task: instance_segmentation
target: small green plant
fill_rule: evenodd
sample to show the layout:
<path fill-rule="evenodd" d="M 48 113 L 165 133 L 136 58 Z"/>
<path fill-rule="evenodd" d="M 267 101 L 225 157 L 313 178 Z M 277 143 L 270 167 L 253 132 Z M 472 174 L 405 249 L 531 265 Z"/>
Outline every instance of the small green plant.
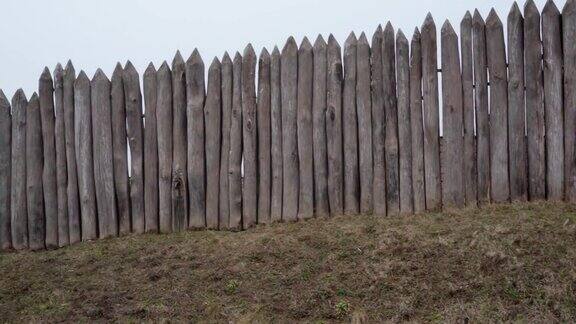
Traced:
<path fill-rule="evenodd" d="M 226 286 L 226 291 L 228 294 L 232 294 L 236 293 L 237 290 L 239 286 L 239 282 L 237 280 L 231 279 L 233 280 L 229 280 Z"/>
<path fill-rule="evenodd" d="M 350 313 L 350 308 L 351 308 L 348 302 L 343 300 L 340 300 L 335 306 L 336 313 L 337 317 L 342 318 L 346 316 Z"/>

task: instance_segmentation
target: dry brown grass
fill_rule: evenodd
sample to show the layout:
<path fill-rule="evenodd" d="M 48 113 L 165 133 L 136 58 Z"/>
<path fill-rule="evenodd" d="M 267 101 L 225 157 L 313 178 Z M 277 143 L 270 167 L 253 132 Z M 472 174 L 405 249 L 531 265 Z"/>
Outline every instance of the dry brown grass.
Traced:
<path fill-rule="evenodd" d="M 167 319 L 218 322 L 231 320 L 240 322 L 299 321 L 318 322 L 405 320 L 428 321 L 541 321 L 576 321 L 576 207 L 550 203 L 491 206 L 476 210 L 379 219 L 372 216 L 350 216 L 260 227 L 240 233 L 214 232 L 189 232 L 180 234 L 134 236 L 81 244 L 60 250 L 38 253 L 0 254 L 0 322 L 106 320 L 133 321 Z"/>

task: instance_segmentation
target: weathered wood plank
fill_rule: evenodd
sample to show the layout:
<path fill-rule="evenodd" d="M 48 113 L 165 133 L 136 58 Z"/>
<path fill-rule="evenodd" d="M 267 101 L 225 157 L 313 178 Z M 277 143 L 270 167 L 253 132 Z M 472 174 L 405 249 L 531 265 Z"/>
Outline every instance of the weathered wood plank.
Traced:
<path fill-rule="evenodd" d="M 396 57 L 397 87 L 398 125 L 399 168 L 399 183 L 400 205 L 400 212 L 403 214 L 412 214 L 414 209 L 412 183 L 412 161 L 410 111 L 410 77 L 409 54 L 409 44 L 407 39 L 402 31 L 398 30 L 396 41 Z"/>
<path fill-rule="evenodd" d="M 525 79 L 531 81 L 526 83 L 526 113 L 528 152 L 528 178 L 529 200 L 545 199 L 546 195 L 545 132 L 545 127 L 543 93 L 542 46 L 540 34 L 540 14 L 537 7 L 532 0 L 528 0 L 525 5 L 524 10 L 524 39 Z"/>
<path fill-rule="evenodd" d="M 11 235 L 13 248 L 17 250 L 25 249 L 29 247 L 28 232 L 27 201 L 26 174 L 26 135 L 27 111 L 28 101 L 22 89 L 18 89 L 12 99 L 12 120 L 11 137 L 12 141 L 11 154 L 11 196 L 10 200 L 11 212 Z"/>
<path fill-rule="evenodd" d="M 143 233 L 145 229 L 144 214 L 144 182 L 143 141 L 142 98 L 138 73 L 129 60 L 124 67 L 123 82 L 126 106 L 127 134 L 129 141 L 130 155 L 131 159 L 130 188 L 130 204 L 132 220 L 132 231 L 136 233 Z"/>
<path fill-rule="evenodd" d="M 186 85 L 188 146 L 187 157 L 187 166 L 189 190 L 189 227 L 194 229 L 206 227 L 206 205 L 205 134 L 204 106 L 205 100 L 205 68 L 204 63 L 197 49 L 196 48 L 186 62 Z"/>
<path fill-rule="evenodd" d="M 206 157 L 206 225 L 208 229 L 218 229 L 219 207 L 219 184 L 221 137 L 221 64 L 219 60 L 215 57 L 210 66 L 208 72 L 208 81 L 204 114 L 206 125 L 206 139 L 205 143 Z"/>
<path fill-rule="evenodd" d="M 10 104 L 3 91 L 0 89 L 0 250 L 8 250 L 12 248 L 11 225 L 11 206 L 10 202 L 11 184 L 11 142 L 12 122 L 10 110 Z"/>
<path fill-rule="evenodd" d="M 35 92 L 28 103 L 26 117 L 26 178 L 28 223 L 29 247 L 32 251 L 44 249 L 46 236 L 46 223 L 43 196 L 43 154 L 41 112 L 38 95 Z"/>
<path fill-rule="evenodd" d="M 327 73 L 327 100 L 326 123 L 327 145 L 328 171 L 328 191 L 331 215 L 335 216 L 343 214 L 343 156 L 342 133 L 342 100 L 343 72 L 340 46 L 332 34 L 328 38 L 327 55 L 328 68 Z"/>
<path fill-rule="evenodd" d="M 436 210 L 440 208 L 442 203 L 441 198 L 440 154 L 439 135 L 439 103 L 438 86 L 437 63 L 437 45 L 436 26 L 431 14 L 428 14 L 422 27 L 421 39 L 422 61 L 423 104 L 424 136 L 425 172 L 426 204 L 427 210 Z"/>
<path fill-rule="evenodd" d="M 67 198 L 69 226 L 70 244 L 81 242 L 81 214 L 79 192 L 78 172 L 77 168 L 75 136 L 74 85 L 76 78 L 75 71 L 71 61 L 68 61 L 64 71 L 63 80 L 63 96 L 64 118 L 67 174 Z"/>
<path fill-rule="evenodd" d="M 373 201 L 372 197 L 373 179 L 372 142 L 372 120 L 370 90 L 370 46 L 364 31 L 358 38 L 356 67 L 357 71 L 356 94 L 356 107 L 358 122 L 358 147 L 359 169 L 359 209 L 362 214 L 371 214 L 373 210 Z"/>
<path fill-rule="evenodd" d="M 462 72 L 463 119 L 464 145 L 464 160 L 463 165 L 464 171 L 464 195 L 466 207 L 476 207 L 477 203 L 477 179 L 476 156 L 476 142 L 474 130 L 475 125 L 474 114 L 473 61 L 472 14 L 468 11 L 465 15 L 460 24 Z"/>
<path fill-rule="evenodd" d="M 244 172 L 243 183 L 243 192 L 242 196 L 243 202 L 243 228 L 246 229 L 256 224 L 257 218 L 257 186 L 258 182 L 257 161 L 257 136 L 256 103 L 255 77 L 256 61 L 256 56 L 251 44 L 248 44 L 243 53 L 242 72 L 242 107 L 243 151 L 243 168 Z"/>
<path fill-rule="evenodd" d="M 398 117 L 396 89 L 395 52 L 395 44 L 394 29 L 389 21 L 384 29 L 383 36 L 382 47 L 383 89 L 385 120 L 385 152 L 386 186 L 387 212 L 392 215 L 399 213 L 400 209 L 399 171 L 398 126 Z"/>
<path fill-rule="evenodd" d="M 357 47 L 358 41 L 353 31 L 345 41 L 343 61 L 344 66 L 342 103 L 344 162 L 344 214 L 353 215 L 359 213 L 359 178 L 358 155 L 358 120 L 356 108 L 357 59 Z"/>
<path fill-rule="evenodd" d="M 145 110 L 144 147 L 144 173 L 145 187 L 144 191 L 145 203 L 145 231 L 149 233 L 157 233 L 159 229 L 159 214 L 158 169 L 158 149 L 157 126 L 157 73 L 154 65 L 150 63 L 145 71 L 143 78 L 143 86 Z"/>
<path fill-rule="evenodd" d="M 572 203 L 576 202 L 576 90 L 576 57 L 576 42 L 573 41 L 576 39 L 576 1 L 570 0 L 565 3 L 562 13 L 563 60 L 564 64 L 564 142 L 565 156 L 564 160 L 565 172 L 565 200 Z"/>
<path fill-rule="evenodd" d="M 508 124 L 510 164 L 509 168 L 510 172 L 510 196 L 512 201 L 527 201 L 527 170 L 525 132 L 525 110 L 524 87 L 524 49 L 523 18 L 518 5 L 514 3 L 508 16 L 507 25 L 508 35 L 507 39 L 508 41 L 508 108 L 509 120 Z"/>
<path fill-rule="evenodd" d="M 282 216 L 284 221 L 293 221 L 297 220 L 299 191 L 299 174 L 297 136 L 297 88 L 298 66 L 298 48 L 293 37 L 289 37 L 282 51 L 281 58 L 281 71 L 282 141 L 283 167 L 283 209 Z"/>
<path fill-rule="evenodd" d="M 477 196 L 478 204 L 487 204 L 490 200 L 490 133 L 488 103 L 487 68 L 486 42 L 485 23 L 478 10 L 475 10 L 473 18 L 473 51 L 474 55 L 473 59 L 474 71 L 475 95 L 475 102 L 477 151 Z"/>
<path fill-rule="evenodd" d="M 54 95 L 53 80 L 49 70 L 46 66 L 39 80 L 39 98 L 41 122 L 42 140 L 43 159 L 42 163 L 43 167 L 42 176 L 42 189 L 44 197 L 44 210 L 46 235 L 45 240 L 46 247 L 50 249 L 58 247 L 58 205 L 56 175 L 56 159 L 55 136 Z"/>
<path fill-rule="evenodd" d="M 98 215 L 99 233 L 100 238 L 114 237 L 118 235 L 118 219 L 117 214 L 114 184 L 112 134 L 111 105 L 111 85 L 109 80 L 101 69 L 98 69 L 93 77 L 91 84 L 91 104 L 93 120 L 93 142 L 94 164 L 94 173 Z"/>
<path fill-rule="evenodd" d="M 416 213 L 423 212 L 426 208 L 425 192 L 424 157 L 424 147 L 422 111 L 422 68 L 421 45 L 421 37 L 419 29 L 416 28 L 412 37 L 411 43 L 410 64 L 410 109 L 412 148 L 412 184 L 414 204 L 414 210 Z"/>
<path fill-rule="evenodd" d="M 271 198 L 271 109 L 270 69 L 271 59 L 268 51 L 264 48 L 261 53 L 258 64 L 258 89 L 257 112 L 258 134 L 258 167 L 259 171 L 258 184 L 258 223 L 269 223 L 271 218 L 270 214 Z"/>
<path fill-rule="evenodd" d="M 486 43 L 490 88 L 490 158 L 491 200 L 494 202 L 503 202 L 508 201 L 509 197 L 508 144 L 508 137 L 507 130 L 508 126 L 507 75 L 503 29 L 502 24 L 494 9 L 491 11 L 486 21 Z"/>
<path fill-rule="evenodd" d="M 111 82 L 112 131 L 113 158 L 114 172 L 114 184 L 116 197 L 119 234 L 129 234 L 131 230 L 130 201 L 129 190 L 127 131 L 126 128 L 126 115 L 125 100 L 123 78 L 123 68 L 119 62 L 113 72 Z"/>
<path fill-rule="evenodd" d="M 57 200 L 58 226 L 58 247 L 70 245 L 68 208 L 67 184 L 66 152 L 64 111 L 63 96 L 63 82 L 64 70 L 58 62 L 54 71 L 54 96 L 55 118 L 55 133 L 56 167 Z"/>
<path fill-rule="evenodd" d="M 560 12 L 552 0 L 548 0 L 542 12 L 542 32 L 543 54 L 544 84 L 544 97 L 546 132 L 546 171 L 547 187 L 546 191 L 548 200 L 563 200 L 564 194 L 564 116 L 562 68 L 563 64 L 562 59 L 562 42 L 561 19 Z"/>
<path fill-rule="evenodd" d="M 188 187 L 186 174 L 187 172 L 187 139 L 186 92 L 185 63 L 179 51 L 178 50 L 172 62 L 172 91 L 173 97 L 172 101 L 173 107 L 173 143 L 172 188 L 172 225 L 175 232 L 182 231 L 188 228 Z"/>
<path fill-rule="evenodd" d="M 382 29 L 379 25 L 372 38 L 371 65 L 371 88 L 372 110 L 373 149 L 373 192 L 374 214 L 378 216 L 382 216 L 386 215 L 386 182 L 384 153 L 385 149 L 385 127 L 384 120 L 385 120 L 382 77 Z"/>
<path fill-rule="evenodd" d="M 460 208 L 464 206 L 464 192 L 463 167 L 464 161 L 462 153 L 462 148 L 464 147 L 463 130 L 463 118 L 462 83 L 460 65 L 458 42 L 458 37 L 448 20 L 444 24 L 441 31 L 441 58 L 442 66 L 443 132 L 444 143 L 443 143 L 441 167 L 442 173 L 442 199 L 444 208 Z"/>
<path fill-rule="evenodd" d="M 172 180 L 172 160 L 173 156 L 172 135 L 172 119 L 173 115 L 172 110 L 172 82 L 171 71 L 167 62 L 163 62 L 157 73 L 157 103 L 156 108 L 157 130 L 158 150 L 159 212 L 159 231 L 162 233 L 168 233 L 172 232 L 172 198 L 171 194 Z"/>
<path fill-rule="evenodd" d="M 233 63 L 227 51 L 223 57 L 221 67 L 222 70 L 221 85 L 222 119 L 222 142 L 220 163 L 219 200 L 219 229 L 223 230 L 228 229 L 229 225 L 230 208 L 229 203 L 229 177 L 228 173 L 229 167 L 230 141 L 230 133 L 232 106 L 232 101 Z"/>
<path fill-rule="evenodd" d="M 85 241 L 97 239 L 98 229 L 96 209 L 96 200 L 94 176 L 93 152 L 92 143 L 93 141 L 92 132 L 91 99 L 90 80 L 82 70 L 74 83 L 74 113 L 75 122 L 74 127 L 75 131 L 76 157 L 78 169 L 78 181 L 81 212 L 81 220 L 82 240 Z"/>
<path fill-rule="evenodd" d="M 299 219 L 305 219 L 313 217 L 314 213 L 314 185 L 313 180 L 314 174 L 313 165 L 314 161 L 313 154 L 313 137 L 312 111 L 313 97 L 313 49 L 309 40 L 305 37 L 300 45 L 298 52 L 298 69 L 297 92 L 298 103 L 297 104 L 297 122 L 299 181 L 298 216 Z"/>
<path fill-rule="evenodd" d="M 281 91 L 280 52 L 277 46 L 275 46 L 271 56 L 270 71 L 270 93 L 271 125 L 271 171 L 272 175 L 271 190 L 271 198 L 270 215 L 271 221 L 276 222 L 282 220 L 282 209 L 283 171 L 282 138 L 282 122 L 281 99 Z"/>
<path fill-rule="evenodd" d="M 326 136 L 327 82 L 327 44 L 321 35 L 318 35 L 313 48 L 313 99 L 312 103 L 313 119 L 313 143 L 314 165 L 314 200 L 315 214 L 320 217 L 329 215 L 329 208 L 327 182 L 328 171 L 327 168 L 327 140 Z"/>
<path fill-rule="evenodd" d="M 229 183 L 230 217 L 229 228 L 233 230 L 238 230 L 242 229 L 242 179 L 241 171 L 242 157 L 242 66 L 242 57 L 237 51 L 233 61 L 233 86 L 232 109 L 231 119 L 230 142 L 229 171 Z"/>

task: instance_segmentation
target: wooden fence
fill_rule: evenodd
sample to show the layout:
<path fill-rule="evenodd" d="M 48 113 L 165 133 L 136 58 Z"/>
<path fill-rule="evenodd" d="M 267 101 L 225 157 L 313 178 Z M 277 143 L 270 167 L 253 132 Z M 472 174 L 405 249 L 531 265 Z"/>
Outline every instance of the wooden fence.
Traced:
<path fill-rule="evenodd" d="M 211 61 L 205 82 L 205 64 L 196 50 L 186 62 L 178 52 L 170 65 L 165 62 L 157 69 L 150 63 L 143 76 L 143 96 L 138 72 L 130 62 L 116 67 L 111 80 L 99 69 L 91 80 L 83 71 L 77 75 L 72 63 L 42 72 L 38 92 L 27 98 L 22 90 L 18 90 L 10 102 L 0 90 L 0 246 L 2 250 L 56 248 L 83 241 L 134 233 L 163 233 L 193 229 L 241 230 L 260 224 L 342 214 L 404 215 L 433 210 L 479 206 L 483 204 L 544 199 L 576 203 L 576 0 L 569 0 L 561 13 L 552 1 L 547 2 L 541 14 L 531 0 L 527 1 L 523 11 L 514 3 L 507 20 L 507 36 L 497 12 L 491 11 L 485 22 L 478 11 L 464 15 L 458 35 L 447 20 L 440 30 L 440 55 L 437 59 L 438 33 L 432 15 L 427 16 L 420 30 L 415 30 L 411 41 L 389 23 L 376 29 L 370 44 L 364 32 L 358 38 L 351 32 L 342 49 L 333 35 L 326 41 L 320 35 L 313 44 L 305 37 L 299 47 L 292 36 L 281 50 L 262 50 L 258 58 L 251 44 L 232 58 L 227 54 Z"/>

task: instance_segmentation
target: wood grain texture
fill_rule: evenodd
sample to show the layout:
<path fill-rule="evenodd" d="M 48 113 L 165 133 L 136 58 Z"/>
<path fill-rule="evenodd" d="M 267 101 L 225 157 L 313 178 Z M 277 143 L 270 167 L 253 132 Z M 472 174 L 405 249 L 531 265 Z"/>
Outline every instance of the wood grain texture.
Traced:
<path fill-rule="evenodd" d="M 384 153 L 385 149 L 385 121 L 382 79 L 382 29 L 379 25 L 372 38 L 371 65 L 371 88 L 372 110 L 373 151 L 373 192 L 374 214 L 378 216 L 386 216 L 386 182 Z"/>
<path fill-rule="evenodd" d="M 270 74 L 271 56 L 265 48 L 261 52 L 258 64 L 258 87 L 257 110 L 258 138 L 258 169 L 259 173 L 258 180 L 258 223 L 269 223 L 271 218 L 270 214 L 271 202 L 271 101 Z"/>
<path fill-rule="evenodd" d="M 243 157 L 244 161 L 243 168 L 244 172 L 242 196 L 243 204 L 242 214 L 243 228 L 246 229 L 255 225 L 257 221 L 257 188 L 258 184 L 257 139 L 256 102 L 255 78 L 256 62 L 256 55 L 252 47 L 249 43 L 248 46 L 244 49 L 242 65 L 242 109 Z"/>
<path fill-rule="evenodd" d="M 314 200 L 315 214 L 320 217 L 330 215 L 329 207 L 327 183 L 328 170 L 327 169 L 327 150 L 326 125 L 327 93 L 327 44 L 320 34 L 315 41 L 313 49 L 313 97 L 312 101 L 313 127 L 313 143 L 314 165 Z"/>
<path fill-rule="evenodd" d="M 271 196 L 270 217 L 272 222 L 276 222 L 282 219 L 283 166 L 282 143 L 282 121 L 281 98 L 281 76 L 280 67 L 281 61 L 279 48 L 275 46 L 271 54 L 270 73 L 270 98 L 271 120 L 271 174 L 272 178 L 271 187 Z"/>
<path fill-rule="evenodd" d="M 359 213 L 359 176 L 358 153 L 358 120 L 356 106 L 357 60 L 357 46 L 358 42 L 355 34 L 352 32 L 345 41 L 343 61 L 344 67 L 343 83 L 342 106 L 343 136 L 344 168 L 344 213 L 348 215 L 354 215 Z"/>
<path fill-rule="evenodd" d="M 168 233 L 172 232 L 172 199 L 171 192 L 172 184 L 172 160 L 173 156 L 172 137 L 172 80 L 170 68 L 166 62 L 163 63 L 157 72 L 157 104 L 156 108 L 157 128 L 158 150 L 159 211 L 159 231 L 162 233 Z"/>
<path fill-rule="evenodd" d="M 222 127 L 221 131 L 222 141 L 220 164 L 219 183 L 219 229 L 223 230 L 228 229 L 230 212 L 229 203 L 229 176 L 228 172 L 229 168 L 230 144 L 230 132 L 232 108 L 233 68 L 233 63 L 227 51 L 223 57 L 221 67 L 222 70 L 221 85 L 222 119 Z"/>
<path fill-rule="evenodd" d="M 46 246 L 45 242 L 46 236 L 46 224 L 43 194 L 43 145 L 41 115 L 39 100 L 38 96 L 35 92 L 31 97 L 27 107 L 26 122 L 26 177 L 28 224 L 29 246 L 30 250 L 34 251 L 44 249 Z"/>
<path fill-rule="evenodd" d="M 157 233 L 159 229 L 159 218 L 158 163 L 157 113 L 157 74 L 156 69 L 151 62 L 145 71 L 143 78 L 143 86 L 145 109 L 144 149 L 144 173 L 145 187 L 144 191 L 145 203 L 145 231 L 149 233 Z"/>
<path fill-rule="evenodd" d="M 94 173 L 98 215 L 99 233 L 99 238 L 104 238 L 113 237 L 118 235 L 118 222 L 114 181 L 112 132 L 111 107 L 111 85 L 109 80 L 100 68 L 98 69 L 91 82 L 91 105 L 93 120 L 93 135 Z"/>
<path fill-rule="evenodd" d="M 113 154 L 114 176 L 114 184 L 116 197 L 118 224 L 120 234 L 129 234 L 131 230 L 130 201 L 129 190 L 128 160 L 128 152 L 126 122 L 126 108 L 123 79 L 123 69 L 120 63 L 117 63 L 111 79 L 111 97 L 112 119 L 112 138 Z"/>
<path fill-rule="evenodd" d="M 55 118 L 55 134 L 56 174 L 57 196 L 58 230 L 58 246 L 62 247 L 70 245 L 68 208 L 67 183 L 66 152 L 64 110 L 63 95 L 63 81 L 64 71 L 61 64 L 57 64 L 53 73 L 54 77 L 54 96 Z M 0 100 L 1 103 L 1 95 Z"/>
<path fill-rule="evenodd" d="M 572 41 L 576 38 L 576 1 L 570 0 L 565 3 L 562 13 L 563 60 L 564 64 L 564 99 L 564 141 L 565 157 L 564 161 L 565 171 L 565 200 L 572 203 L 576 202 L 576 90 L 576 57 L 576 42 Z"/>
<path fill-rule="evenodd" d="M 561 19 L 560 12 L 552 0 L 548 0 L 542 12 L 542 32 L 543 54 L 544 84 L 544 99 L 546 130 L 546 182 L 547 186 L 546 191 L 548 200 L 561 201 L 564 197 L 564 118 L 563 87 L 562 69 L 563 65 L 562 56 L 562 42 Z"/>
<path fill-rule="evenodd" d="M 242 65 L 242 57 L 237 51 L 233 61 L 233 86 L 232 107 L 230 139 L 229 174 L 230 217 L 229 228 L 233 230 L 238 230 L 242 229 L 242 176 L 241 172 L 242 156 Z"/>
<path fill-rule="evenodd" d="M 28 101 L 22 89 L 18 89 L 12 98 L 12 120 L 11 137 L 12 141 L 11 154 L 11 194 L 10 199 L 11 211 L 11 230 L 12 244 L 14 249 L 19 250 L 25 249 L 29 247 L 28 232 L 27 199 L 26 176 L 26 135 L 27 111 Z"/>
<path fill-rule="evenodd" d="M 298 70 L 297 93 L 298 102 L 297 105 L 297 122 L 299 181 L 298 216 L 299 219 L 305 219 L 312 218 L 314 214 L 314 171 L 313 144 L 313 126 L 312 115 L 313 93 L 313 49 L 309 40 L 305 37 L 300 45 L 298 52 Z"/>
<path fill-rule="evenodd" d="M 221 134 L 221 62 L 215 57 L 208 70 L 208 80 L 206 100 L 204 110 L 204 116 L 206 124 L 206 139 L 205 143 L 206 155 L 206 225 L 208 229 L 218 229 L 219 209 L 219 193 Z"/>
<path fill-rule="evenodd" d="M 12 249 L 11 222 L 11 203 L 10 199 L 11 189 L 11 143 L 12 123 L 10 103 L 1 89 L 0 91 L 0 250 L 7 250 Z"/>
<path fill-rule="evenodd" d="M 424 147 L 422 111 L 422 68 L 421 45 L 421 38 L 420 31 L 416 28 L 412 37 L 411 43 L 410 64 L 410 109 L 412 148 L 412 185 L 414 204 L 414 211 L 417 213 L 423 212 L 426 208 L 425 192 L 424 157 Z"/>
<path fill-rule="evenodd" d="M 42 175 L 42 184 L 44 199 L 45 229 L 46 231 L 45 244 L 48 249 L 58 248 L 58 204 L 57 193 L 56 170 L 55 124 L 54 105 L 54 93 L 53 80 L 49 70 L 46 66 L 39 80 L 39 98 L 41 122 L 42 141 L 43 159 L 42 164 L 43 168 Z"/>
<path fill-rule="evenodd" d="M 98 231 L 95 188 L 94 177 L 93 151 L 92 144 L 93 140 L 92 135 L 91 97 L 90 84 L 90 80 L 82 70 L 74 83 L 74 113 L 75 122 L 74 126 L 75 132 L 76 156 L 78 171 L 78 181 L 81 212 L 81 220 L 82 240 L 87 241 L 96 239 L 98 235 Z"/>
<path fill-rule="evenodd" d="M 283 206 L 282 217 L 284 221 L 296 221 L 298 212 L 299 172 L 298 158 L 297 135 L 297 89 L 298 67 L 298 48 L 293 37 L 289 37 L 282 51 L 281 58 L 281 83 L 282 139 L 283 169 Z"/>
<path fill-rule="evenodd" d="M 187 158 L 187 168 L 189 191 L 188 190 L 189 216 L 189 227 L 193 229 L 202 228 L 206 227 L 206 179 L 205 132 L 204 108 L 205 100 L 205 65 L 197 49 L 196 48 L 186 62 L 186 89 L 187 111 L 187 137 L 188 141 Z"/>

